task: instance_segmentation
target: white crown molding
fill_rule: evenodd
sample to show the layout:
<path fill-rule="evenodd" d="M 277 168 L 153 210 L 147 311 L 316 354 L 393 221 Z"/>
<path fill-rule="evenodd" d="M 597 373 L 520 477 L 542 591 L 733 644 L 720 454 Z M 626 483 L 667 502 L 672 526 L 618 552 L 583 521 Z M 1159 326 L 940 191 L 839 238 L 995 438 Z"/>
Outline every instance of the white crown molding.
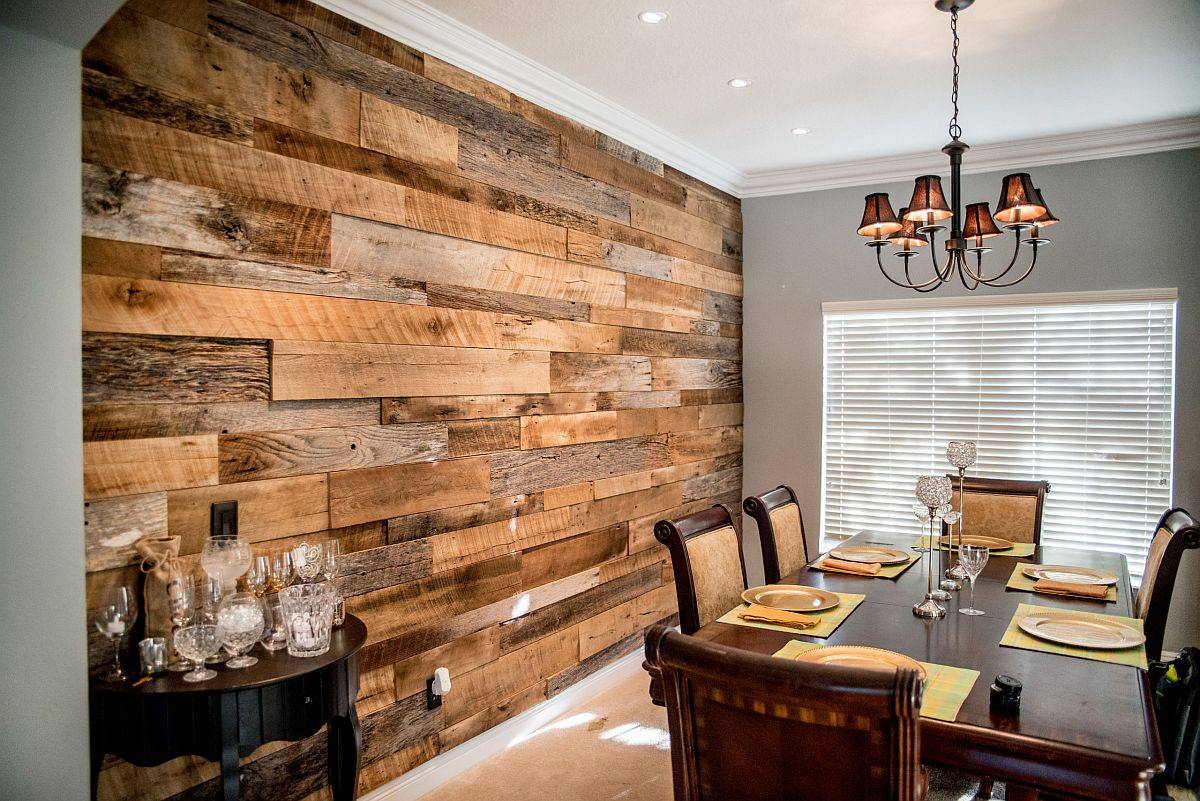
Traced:
<path fill-rule="evenodd" d="M 1182 118 L 1117 127 L 1086 132 L 1036 138 L 971 147 L 964 156 L 963 173 L 973 173 L 1009 170 L 1063 163 L 1134 155 L 1200 146 L 1200 115 Z M 946 172 L 948 164 L 947 157 L 936 149 L 925 153 L 766 171 L 749 174 L 739 187 L 741 197 L 759 197 L 909 180 L 920 174 Z"/>
<path fill-rule="evenodd" d="M 418 0 L 317 0 L 319 4 L 395 39 L 480 76 L 548 109 L 602 132 L 651 155 L 692 176 L 725 191 L 736 193 L 745 176 L 741 171 L 614 102 Z"/>

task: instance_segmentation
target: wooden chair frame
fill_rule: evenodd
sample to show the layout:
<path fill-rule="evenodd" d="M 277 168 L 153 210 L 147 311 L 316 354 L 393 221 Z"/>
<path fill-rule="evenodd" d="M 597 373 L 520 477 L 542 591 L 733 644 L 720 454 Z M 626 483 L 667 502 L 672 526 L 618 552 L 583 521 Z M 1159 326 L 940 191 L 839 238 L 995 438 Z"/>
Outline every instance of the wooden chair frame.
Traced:
<path fill-rule="evenodd" d="M 686 634 L 692 634 L 700 628 L 696 589 L 686 543 L 690 539 L 726 526 L 732 527 L 737 535 L 743 587 L 747 586 L 747 576 L 741 532 L 730 509 L 721 503 L 711 508 L 674 521 L 665 519 L 657 522 L 654 527 L 654 534 L 657 540 L 668 548 L 672 563 L 679 608 L 680 628 Z"/>
<path fill-rule="evenodd" d="M 743 502 L 743 510 L 756 521 L 761 547 L 764 569 L 765 584 L 779 583 L 781 572 L 779 556 L 771 512 L 789 503 L 795 503 L 800 521 L 804 563 L 810 562 L 802 511 L 797 497 L 793 489 L 786 485 L 779 485 L 777 488 L 762 494 L 749 496 Z"/>
<path fill-rule="evenodd" d="M 984 493 L 998 495 L 1031 496 L 1036 498 L 1034 544 L 1040 546 L 1045 498 L 1050 490 L 1050 484 L 1045 481 L 1003 479 L 973 476 L 963 478 L 962 491 L 968 493 Z M 952 479 L 953 489 L 959 490 L 959 476 L 955 474 L 947 474 Z M 946 535 L 948 528 L 943 522 L 942 533 Z"/>
<path fill-rule="evenodd" d="M 1161 528 L 1171 532 L 1171 538 L 1167 545 L 1158 569 L 1144 622 L 1147 657 L 1152 660 L 1160 660 L 1168 614 L 1178 570 L 1184 551 L 1200 548 L 1200 525 L 1186 510 L 1176 507 L 1164 512 L 1155 529 L 1155 535 Z"/>

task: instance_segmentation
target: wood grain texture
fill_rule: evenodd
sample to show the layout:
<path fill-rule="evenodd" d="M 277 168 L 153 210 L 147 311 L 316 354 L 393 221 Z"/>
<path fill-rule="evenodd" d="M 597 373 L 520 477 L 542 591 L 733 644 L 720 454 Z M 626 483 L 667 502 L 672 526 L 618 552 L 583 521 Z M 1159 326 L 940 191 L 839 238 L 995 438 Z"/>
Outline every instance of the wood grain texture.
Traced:
<path fill-rule="evenodd" d="M 193 437 L 174 437 L 85 443 L 83 447 L 84 465 L 84 494 L 87 499 L 110 497 L 217 483 L 217 438 L 211 434 Z"/>
<path fill-rule="evenodd" d="M 651 361 L 645 357 L 560 353 L 552 353 L 550 363 L 550 384 L 552 392 L 579 392 L 599 390 L 605 391 L 638 392 L 651 389 Z"/>
<path fill-rule="evenodd" d="M 370 425 L 378 422 L 380 415 L 378 399 L 218 403 L 108 404 L 84 405 L 84 441 L 199 435 L 361 425 Z"/>
<path fill-rule="evenodd" d="M 652 278 L 635 275 L 628 275 L 626 285 L 626 305 L 630 308 L 670 315 L 689 317 L 701 317 L 705 311 L 704 300 L 704 292 L 698 289 Z"/>
<path fill-rule="evenodd" d="M 453 172 L 457 165 L 459 142 L 458 129 L 368 94 L 363 94 L 361 98 L 360 143 L 363 147 L 383 152 L 439 170 Z"/>
<path fill-rule="evenodd" d="M 328 481 L 324 474 L 174 490 L 167 493 L 167 519 L 171 535 L 180 537 L 180 555 L 199 553 L 210 533 L 210 508 L 213 503 L 231 501 L 238 502 L 238 538 L 259 542 L 326 530 L 330 528 L 328 509 Z"/>
<path fill-rule="evenodd" d="M 84 236 L 82 240 L 82 272 L 86 273 L 123 276 L 156 280 L 160 277 L 161 267 L 161 248 L 150 245 L 95 238 Z"/>
<path fill-rule="evenodd" d="M 168 535 L 167 495 L 164 491 L 84 502 L 84 525 L 87 571 L 92 572 L 135 564 L 138 558 L 133 546 L 140 537 L 159 537 Z"/>
<path fill-rule="evenodd" d="M 488 456 L 441 462 L 408 464 L 335 472 L 330 475 L 330 512 L 332 526 L 343 526 L 423 511 L 485 501 L 491 496 L 489 489 L 489 461 Z"/>

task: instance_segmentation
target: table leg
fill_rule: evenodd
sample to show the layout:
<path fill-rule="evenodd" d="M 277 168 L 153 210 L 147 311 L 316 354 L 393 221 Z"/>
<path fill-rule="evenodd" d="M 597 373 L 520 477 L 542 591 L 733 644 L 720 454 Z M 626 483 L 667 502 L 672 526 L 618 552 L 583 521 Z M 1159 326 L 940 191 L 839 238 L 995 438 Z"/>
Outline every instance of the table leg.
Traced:
<path fill-rule="evenodd" d="M 223 801 L 238 801 L 240 790 L 240 766 L 238 740 L 238 722 L 236 693 L 226 692 L 221 695 L 220 704 L 221 750 L 221 770 Z"/>
<path fill-rule="evenodd" d="M 351 801 L 355 798 L 360 764 L 361 734 L 360 725 L 355 708 L 351 706 L 347 715 L 331 717 L 328 726 L 328 771 L 334 801 Z"/>
<path fill-rule="evenodd" d="M 1038 801 L 1038 791 L 1036 788 L 1024 785 L 1015 785 L 1009 782 L 1006 786 L 1006 797 L 1007 801 Z"/>

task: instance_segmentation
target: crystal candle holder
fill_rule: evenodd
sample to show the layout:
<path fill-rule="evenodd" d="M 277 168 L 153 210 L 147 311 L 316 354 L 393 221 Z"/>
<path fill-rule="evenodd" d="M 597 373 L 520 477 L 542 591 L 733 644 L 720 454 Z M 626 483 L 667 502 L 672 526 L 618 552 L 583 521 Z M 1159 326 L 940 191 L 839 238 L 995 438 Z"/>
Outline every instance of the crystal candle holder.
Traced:
<path fill-rule="evenodd" d="M 975 441 L 950 441 L 947 446 L 946 455 L 948 463 L 961 471 L 974 465 L 977 458 L 977 447 Z"/>
<path fill-rule="evenodd" d="M 299 657 L 310 657 L 322 655 L 329 649 L 335 598 L 335 589 L 328 581 L 319 583 L 292 585 L 279 591 L 280 603 L 284 619 L 288 654 Z"/>
<path fill-rule="evenodd" d="M 950 502 L 952 495 L 952 483 L 949 477 L 940 475 L 920 476 L 916 482 L 915 495 L 916 499 L 932 510 Z"/>

